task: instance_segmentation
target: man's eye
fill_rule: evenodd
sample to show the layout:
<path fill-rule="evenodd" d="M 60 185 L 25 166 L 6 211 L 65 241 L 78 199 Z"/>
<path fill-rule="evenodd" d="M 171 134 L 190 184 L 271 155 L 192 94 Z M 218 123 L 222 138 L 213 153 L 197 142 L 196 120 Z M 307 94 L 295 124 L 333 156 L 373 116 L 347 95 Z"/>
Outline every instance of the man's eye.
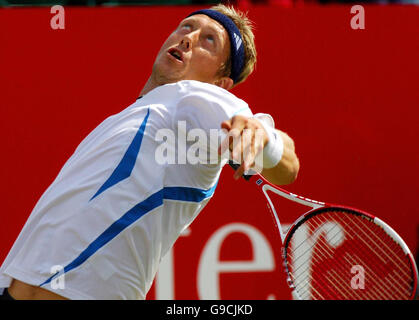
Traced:
<path fill-rule="evenodd" d="M 186 30 L 191 30 L 191 25 L 187 24 L 182 26 L 181 25 L 181 29 Z"/>
<path fill-rule="evenodd" d="M 208 41 L 212 43 L 214 43 L 215 39 L 214 40 L 214 36 L 210 35 L 208 35 L 207 38 Z"/>

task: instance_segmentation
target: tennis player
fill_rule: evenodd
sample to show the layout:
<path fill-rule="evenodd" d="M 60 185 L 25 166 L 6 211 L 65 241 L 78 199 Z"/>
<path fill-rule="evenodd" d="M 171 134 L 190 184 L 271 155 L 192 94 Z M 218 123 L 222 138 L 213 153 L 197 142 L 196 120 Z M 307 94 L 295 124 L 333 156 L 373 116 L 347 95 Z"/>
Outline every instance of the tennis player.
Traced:
<path fill-rule="evenodd" d="M 195 12 L 185 18 L 163 44 L 157 56 L 150 76 L 136 102 L 121 112 L 106 119 L 83 140 L 36 205 L 0 269 L 0 288 L 3 299 L 144 299 L 151 286 L 160 262 L 184 229 L 188 227 L 202 210 L 214 193 L 221 171 L 227 160 L 219 155 L 228 149 L 234 159 L 240 159 L 241 166 L 235 174 L 236 179 L 255 164 L 256 155 L 263 155 L 263 175 L 274 184 L 289 184 L 297 177 L 299 166 L 292 139 L 286 134 L 274 128 L 273 118 L 265 114 L 254 115 L 244 101 L 227 91 L 245 80 L 253 70 L 256 59 L 254 40 L 250 22 L 245 15 L 229 7 L 219 5 L 212 8 Z M 188 139 L 183 144 L 181 136 L 188 137 L 191 131 L 211 135 L 211 130 L 222 129 L 228 134 L 214 152 L 214 144 L 199 143 L 207 148 L 205 154 L 217 155 L 196 163 L 187 160 L 195 144 Z M 176 139 L 172 149 L 165 150 L 175 157 L 174 163 L 162 163 L 158 155 L 163 143 L 168 143 L 171 131 Z M 238 137 L 242 143 L 237 147 L 230 139 Z M 261 138 L 257 139 L 257 132 L 262 132 Z"/>

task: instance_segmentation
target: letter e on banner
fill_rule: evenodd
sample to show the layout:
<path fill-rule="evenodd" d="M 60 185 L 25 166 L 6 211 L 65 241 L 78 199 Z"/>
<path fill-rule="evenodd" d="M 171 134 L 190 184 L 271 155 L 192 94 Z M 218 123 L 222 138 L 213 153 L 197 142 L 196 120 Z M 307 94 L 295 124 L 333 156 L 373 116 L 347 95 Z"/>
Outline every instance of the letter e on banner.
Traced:
<path fill-rule="evenodd" d="M 231 223 L 219 228 L 210 238 L 206 244 L 200 258 L 197 277 L 199 299 L 208 300 L 220 300 L 219 273 L 236 273 L 259 272 L 264 271 L 269 272 L 275 269 L 275 264 L 272 250 L 268 241 L 260 231 L 251 225 L 243 223 Z M 249 239 L 253 247 L 254 256 L 252 260 L 248 261 L 236 261 L 232 262 L 226 261 L 219 261 L 220 251 L 224 239 L 230 234 L 236 232 L 244 233 Z"/>

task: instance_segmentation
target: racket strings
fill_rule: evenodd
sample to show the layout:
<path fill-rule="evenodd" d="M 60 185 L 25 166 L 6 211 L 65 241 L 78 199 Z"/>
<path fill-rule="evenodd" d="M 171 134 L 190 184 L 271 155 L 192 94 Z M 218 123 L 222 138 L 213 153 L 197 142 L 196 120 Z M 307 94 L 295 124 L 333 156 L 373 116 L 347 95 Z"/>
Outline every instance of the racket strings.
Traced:
<path fill-rule="evenodd" d="M 335 270 L 326 270 L 322 269 L 322 273 L 328 274 L 333 281 L 323 282 L 322 288 L 329 288 L 328 299 L 336 298 L 336 293 L 338 293 L 341 299 L 350 299 L 353 295 L 356 298 L 361 299 L 361 296 L 355 292 L 352 292 L 343 285 L 343 283 L 348 282 L 347 279 L 343 279 Z M 320 251 L 321 258 L 325 258 L 323 253 L 327 253 L 329 259 L 334 257 L 327 251 L 331 251 L 327 247 L 323 245 L 324 241 L 322 238 L 319 242 L 320 247 L 325 250 Z M 314 292 L 319 295 L 323 300 L 324 298 L 315 287 L 316 286 L 311 286 L 307 281 L 307 285 L 305 289 L 300 293 L 306 296 L 310 289 L 314 289 Z M 322 267 L 322 263 L 318 259 L 318 255 L 314 254 L 312 258 L 315 262 L 319 262 L 318 266 Z M 331 240 L 336 237 L 340 233 L 336 233 L 328 240 Z M 314 282 L 318 282 L 315 277 L 310 277 L 310 280 Z M 310 266 L 306 264 L 301 264 L 307 266 L 306 270 L 310 268 Z M 336 291 L 329 291 L 333 286 Z M 338 226 L 336 225 L 328 232 L 330 232 Z M 311 295 L 313 299 L 316 299 L 315 295 Z M 344 271 L 343 269 L 339 271 Z M 340 274 L 345 274 L 344 272 Z M 340 286 L 335 285 L 339 284 Z"/>
<path fill-rule="evenodd" d="M 406 277 L 410 278 L 411 274 L 406 270 L 406 262 L 401 259 L 400 256 L 405 257 L 403 251 L 400 247 L 392 238 L 387 235 L 383 229 L 375 224 L 370 224 L 372 223 L 366 224 L 364 223 L 365 229 L 366 227 L 375 238 L 375 241 L 371 238 L 372 243 L 377 245 L 377 246 L 393 264 L 395 267 L 399 267 L 399 271 L 401 271 Z M 374 226 L 383 236 L 382 238 L 378 237 L 377 232 L 375 232 L 370 229 L 370 226 Z M 360 231 L 365 233 L 362 228 L 361 229 L 356 223 L 355 225 Z M 383 238 L 385 237 L 391 241 L 384 241 Z M 378 254 L 377 255 L 378 257 L 382 257 Z M 378 241 L 380 242 L 378 245 Z M 384 250 L 384 246 L 386 250 Z"/>
<path fill-rule="evenodd" d="M 324 274 L 328 274 L 331 279 L 332 277 L 332 283 L 329 278 L 325 278 L 321 282 L 323 283 L 322 288 L 328 288 L 328 299 L 332 299 L 336 297 L 337 292 L 341 298 L 346 299 L 351 296 L 350 292 L 343 286 L 344 280 L 335 270 L 327 270 L 322 267 L 322 263 L 320 263 L 318 255 L 314 254 L 313 257 L 314 262 L 319 262 L 318 266 L 321 268 Z M 305 286 L 305 291 L 302 292 L 306 297 L 308 292 L 309 294 L 311 289 L 315 290 L 313 291 L 323 299 L 325 298 L 315 288 L 315 286 L 311 286 L 308 282 L 306 288 Z M 311 281 L 319 283 L 315 277 L 309 277 Z M 312 298 L 316 299 L 315 295 L 311 294 Z M 323 259 L 324 255 L 320 253 Z M 331 284 L 336 284 L 332 287 Z M 357 297 L 360 298 L 360 296 Z"/>
<path fill-rule="evenodd" d="M 365 229 L 366 227 L 375 238 L 377 240 L 375 241 L 369 237 L 373 245 L 375 244 L 377 249 L 386 256 L 389 261 L 392 262 L 393 267 L 398 268 L 397 273 L 402 280 L 404 283 L 408 283 L 404 280 L 411 278 L 412 274 L 410 273 L 405 261 L 400 258 L 400 256 L 406 257 L 398 244 L 395 241 L 388 236 L 382 228 L 374 224 L 369 223 L 369 225 L 364 223 Z M 376 229 L 388 239 L 389 237 L 391 240 L 389 241 L 385 241 L 378 237 L 377 232 L 370 230 L 370 225 Z M 376 253 L 376 256 L 383 260 L 383 263 L 386 264 L 386 262 L 379 253 Z M 356 224 L 355 225 L 358 229 L 365 234 L 364 230 Z M 405 276 L 405 278 L 400 277 L 399 272 Z M 383 269 L 384 269 L 384 265 L 377 265 Z M 380 244 L 376 243 L 380 240 Z M 384 248 L 388 250 L 383 250 Z"/>
<path fill-rule="evenodd" d="M 319 295 L 321 299 L 327 299 L 329 300 L 338 298 L 341 299 L 350 299 L 354 298 L 361 299 L 362 297 L 355 292 L 351 292 L 347 287 L 343 285 L 346 282 L 339 274 L 336 270 L 328 270 L 322 269 L 323 272 L 329 276 L 318 282 L 315 277 L 310 277 L 310 281 L 314 283 L 320 284 L 323 291 L 326 289 L 327 291 L 327 297 L 325 297 L 317 290 L 315 285 L 311 285 L 308 281 L 307 284 L 299 293 L 305 297 L 310 296 L 312 298 L 317 300 L 315 294 Z M 314 256 L 313 260 L 317 260 L 317 256 Z"/>
<path fill-rule="evenodd" d="M 308 248 L 303 251 L 298 257 L 293 259 L 293 266 L 298 265 L 298 267 L 297 268 L 293 267 L 293 273 L 295 274 L 299 272 L 303 273 L 309 269 L 310 269 L 310 265 L 307 260 L 307 259 L 306 255 L 313 250 L 313 245 L 309 245 Z M 302 242 L 293 250 L 292 255 L 293 258 L 294 253 L 300 249 L 302 245 L 306 245 L 306 242 Z M 300 259 L 306 259 L 302 262 L 296 263 Z M 328 253 L 329 257 L 332 257 L 331 254 L 327 252 L 329 250 L 325 250 L 326 253 Z M 301 267 L 305 267 L 306 268 L 301 271 Z M 311 223 L 307 223 L 312 227 L 313 226 Z M 336 235 L 332 237 L 334 237 L 338 234 L 334 234 Z M 338 225 L 334 226 L 337 227 L 337 226 Z"/>
<path fill-rule="evenodd" d="M 307 244 L 305 242 L 301 242 L 299 245 L 294 248 L 293 252 L 298 251 L 301 247 L 302 246 Z M 307 248 L 301 255 L 302 256 L 308 252 L 311 248 Z M 313 226 L 309 221 L 309 219 L 306 223 L 311 227 L 313 227 Z M 339 225 L 335 225 L 333 228 L 333 229 L 337 227 Z"/>
<path fill-rule="evenodd" d="M 371 239 L 372 243 L 376 244 L 376 248 L 381 252 L 376 252 L 376 256 L 381 259 L 383 257 L 379 254 L 382 253 L 387 257 L 388 261 L 383 260 L 383 264 L 378 264 L 374 267 L 377 269 L 383 270 L 381 274 L 387 277 L 392 277 L 390 273 L 385 269 L 386 263 L 391 262 L 393 269 L 393 273 L 397 274 L 402 283 L 406 284 L 406 288 L 402 288 L 403 291 L 396 292 L 402 296 L 404 292 L 408 292 L 412 289 L 409 286 L 409 279 L 412 279 L 412 275 L 409 271 L 406 262 L 401 259 L 396 253 L 406 258 L 401 248 L 391 239 L 389 245 L 387 245 L 387 241 L 380 241 L 381 246 L 379 245 Z M 397 288 L 397 284 L 399 284 L 399 281 L 392 282 L 386 277 L 386 281 L 389 282 L 390 281 L 390 287 Z M 372 231 L 366 223 L 365 227 L 369 229 L 371 234 L 375 236 L 377 240 L 381 240 L 377 235 L 377 233 Z M 381 233 L 385 233 L 384 232 L 381 227 L 375 225 L 369 224 L 376 229 Z M 364 228 L 360 228 L 356 223 L 355 225 L 362 233 Z M 389 238 L 386 233 L 385 235 L 388 239 Z M 385 246 L 387 250 L 383 250 Z M 397 259 L 392 259 L 395 257 Z M 367 266 L 369 264 L 364 264 Z M 400 276 L 403 275 L 403 278 Z"/>
<path fill-rule="evenodd" d="M 369 271 L 369 278 L 374 279 L 380 279 L 380 276 L 382 275 L 377 274 L 376 274 L 370 270 Z M 383 275 L 386 274 L 386 270 L 383 266 L 383 265 L 378 264 L 377 267 L 382 271 L 381 274 Z M 388 287 L 392 287 L 394 289 L 399 290 L 398 294 L 401 295 L 403 294 L 394 284 L 390 282 L 388 286 Z M 364 262 L 363 261 L 362 265 L 367 266 L 369 265 Z M 377 247 L 375 248 L 371 248 L 371 247 L 368 243 L 368 247 L 371 249 L 377 249 Z M 364 255 L 364 256 L 367 260 L 369 257 L 369 255 Z M 388 258 L 392 260 L 386 253 L 387 252 L 383 252 L 387 255 Z M 381 285 L 380 287 L 383 291 L 385 288 L 384 289 Z M 353 265 L 357 262 L 353 261 Z M 391 296 L 383 296 L 388 298 Z M 371 278 L 371 273 L 374 276 L 372 277 Z M 361 251 L 361 253 L 366 253 L 362 251 Z M 348 225 L 346 222 L 345 224 L 348 226 Z M 389 279 L 386 281 L 389 282 Z M 361 231 L 363 231 L 362 228 Z M 371 243 L 374 244 L 374 242 Z M 406 281 L 403 282 L 406 283 Z M 365 222 L 364 220 L 363 223 Z"/>
<path fill-rule="evenodd" d="M 315 290 L 315 286 L 310 286 L 310 284 L 305 278 L 306 284 L 305 290 L 300 292 L 302 294 L 307 295 L 310 289 L 314 289 L 316 293 L 321 296 L 322 300 L 324 297 L 316 290 Z M 319 245 L 325 250 L 321 251 L 320 250 L 321 258 L 325 258 L 324 254 L 327 253 L 328 257 L 326 258 L 334 258 L 329 252 L 328 248 L 324 246 L 321 241 Z M 335 287 L 335 288 L 343 298 L 349 292 L 344 288 Z M 294 273 L 303 266 L 307 266 L 304 271 L 306 271 L 312 267 L 306 263 L 301 263 L 298 268 L 294 270 Z M 315 262 L 319 262 L 320 267 L 323 265 L 318 261 L 318 257 L 315 253 L 312 258 Z M 336 283 L 339 283 L 339 281 L 336 281 L 336 278 L 340 278 L 339 279 L 341 283 L 343 279 L 338 275 L 332 276 Z M 323 282 L 323 288 L 331 288 L 330 283 Z M 340 233 L 336 232 L 329 240 L 333 240 Z M 336 296 L 336 292 L 332 291 L 332 294 L 329 294 L 329 299 L 334 296 Z M 296 281 L 296 287 L 301 286 L 301 279 L 300 282 Z M 310 281 L 317 282 L 316 278 L 310 277 Z M 338 226 L 336 225 L 328 232 L 330 232 Z M 321 270 L 325 273 L 329 272 L 326 270 Z M 311 249 L 311 248 L 305 250 L 305 253 Z M 312 229 L 317 229 L 317 224 L 316 226 Z M 313 223 L 309 226 L 313 227 Z M 299 258 L 303 257 L 301 254 Z M 314 295 L 313 297 L 315 300 L 316 298 Z M 295 265 L 295 259 L 294 262 Z"/>
<path fill-rule="evenodd" d="M 394 299 L 393 295 L 391 291 L 389 291 L 390 287 L 394 287 L 394 283 L 388 283 L 388 286 L 384 285 L 381 280 L 380 277 L 376 276 L 370 276 L 369 279 L 370 285 L 371 287 L 375 286 L 379 289 L 377 290 L 370 290 L 376 298 L 376 299 L 381 300 L 389 300 Z M 348 263 L 354 264 L 358 264 L 361 262 L 368 274 L 373 275 L 374 275 L 374 271 L 370 268 L 368 264 L 364 263 L 360 256 L 356 256 L 356 262 L 355 260 L 352 256 L 348 255 L 344 257 L 346 259 Z M 400 291 L 397 292 L 400 293 L 400 297 L 403 297 L 403 291 L 398 290 Z"/>
<path fill-rule="evenodd" d="M 350 279 L 343 279 L 336 270 L 326 270 L 322 269 L 323 273 L 329 276 L 323 280 L 321 284 L 322 290 L 329 287 L 327 299 L 351 299 L 355 298 L 360 299 L 363 298 L 355 292 L 357 291 L 350 291 L 347 287 L 342 284 L 346 283 L 350 283 Z M 313 290 L 322 300 L 326 298 L 320 294 L 318 290 L 315 289 L 315 285 L 311 285 L 306 279 L 306 285 L 304 289 L 300 291 L 300 295 L 306 296 L 311 294 L 312 299 L 317 299 L 315 295 L 310 293 L 310 290 Z M 314 254 L 313 258 L 314 262 L 319 262 L 318 266 L 322 266 L 321 261 L 318 261 L 318 256 Z M 316 277 L 310 277 L 310 281 L 317 283 L 320 283 L 316 279 Z M 337 265 L 340 266 L 340 274 L 345 274 L 347 270 L 342 270 L 342 265 Z M 370 299 L 381 298 L 379 297 L 375 297 L 368 294 L 366 298 Z M 295 286 L 301 287 L 301 282 Z M 329 291 L 332 287 L 336 291 Z M 321 257 L 324 258 L 324 256 Z"/>
<path fill-rule="evenodd" d="M 400 250 L 401 250 L 399 246 L 397 244 L 391 248 L 389 246 L 387 243 L 389 241 L 384 241 L 382 238 L 378 237 L 376 230 L 372 231 L 370 227 L 371 223 L 366 225 L 365 222 L 363 225 L 369 232 L 369 234 L 371 234 L 375 237 L 375 241 L 365 232 L 363 228 L 361 228 L 356 224 L 354 224 L 358 229 L 361 232 L 370 240 L 372 244 L 376 244 L 376 247 L 390 260 L 396 265 L 397 265 L 392 257 L 390 257 L 388 253 L 392 253 L 394 257 L 398 260 L 399 266 L 405 266 L 405 262 L 395 253 L 396 249 L 396 248 Z M 381 233 L 385 233 L 383 229 L 380 227 L 374 224 L 372 225 Z M 385 235 L 385 236 L 388 240 L 389 237 L 392 241 L 390 243 L 395 244 L 394 240 L 386 234 Z M 350 228 L 349 224 L 346 224 L 347 227 Z M 386 250 L 381 246 L 384 246 Z M 377 256 L 380 257 L 379 253 Z M 380 242 L 379 244 L 376 242 Z M 385 263 L 385 259 L 383 262 Z"/>
<path fill-rule="evenodd" d="M 296 258 L 298 259 L 294 259 L 294 263 L 295 262 L 299 259 L 304 257 L 306 254 L 312 250 L 313 246 L 307 246 L 309 247 Z M 293 253 L 301 248 L 301 246 L 306 245 L 306 242 L 301 242 L 293 251 Z M 310 227 L 314 227 L 313 226 L 308 220 L 307 223 Z M 329 232 L 335 228 L 339 226 L 336 224 Z M 317 229 L 318 226 L 314 226 L 316 227 L 312 229 Z M 339 234 L 337 232 L 333 238 L 337 235 Z M 305 264 L 300 264 L 303 265 Z M 298 268 L 297 269 L 298 271 Z"/>
<path fill-rule="evenodd" d="M 380 259 L 384 265 L 388 262 L 378 253 L 383 253 L 388 259 L 388 260 L 393 262 L 396 267 L 398 265 L 395 263 L 393 258 L 389 256 L 387 252 L 394 252 L 394 248 L 390 248 L 382 239 L 377 237 L 375 233 L 376 232 L 371 231 L 368 225 L 364 225 L 364 228 L 368 228 L 370 232 L 370 234 L 372 234 L 377 238 L 375 239 L 381 242 L 380 244 L 379 244 L 369 237 L 362 228 L 361 228 L 356 224 L 355 223 L 355 227 L 368 238 L 368 240 L 360 238 L 367 245 L 371 251 L 376 253 L 376 257 Z M 356 231 L 350 227 L 351 226 L 347 223 L 344 225 L 354 233 L 356 233 Z M 397 257 L 402 264 L 403 267 L 404 263 L 404 262 L 400 260 L 400 258 L 396 255 L 393 256 Z M 388 250 L 384 250 L 383 246 L 387 249 Z M 381 252 L 377 252 L 378 249 Z M 378 265 L 379 268 L 382 265 Z"/>
<path fill-rule="evenodd" d="M 393 277 L 388 272 L 388 267 L 385 261 L 382 262 L 385 264 L 375 263 L 375 268 L 373 269 L 377 271 L 377 274 L 370 269 L 366 268 L 368 275 L 368 287 L 378 287 L 371 290 L 379 290 L 382 292 L 378 295 L 374 294 L 374 298 L 384 299 L 383 298 L 391 299 L 393 292 L 397 296 L 402 297 L 404 293 L 408 291 L 408 289 L 400 287 L 396 282 L 392 283 L 388 277 Z M 366 252 L 361 251 L 362 258 L 358 255 L 353 254 L 357 261 L 352 260 L 352 265 L 359 264 L 368 268 L 368 264 L 374 264 L 374 259 L 368 259 L 372 256 L 364 253 Z M 385 276 L 387 284 L 383 286 L 380 283 Z M 391 256 L 390 258 L 384 251 L 384 255 L 390 260 L 393 260 Z M 381 257 L 380 252 L 377 251 L 377 247 L 374 248 L 379 256 L 377 257 Z M 394 268 L 394 262 L 391 268 Z M 365 242 L 369 243 L 369 239 Z M 405 280 L 404 283 L 408 283 Z M 365 262 L 366 259 L 368 263 Z M 371 243 L 374 245 L 374 242 Z M 396 272 L 396 270 L 393 271 Z"/>
<path fill-rule="evenodd" d="M 326 214 L 321 214 L 309 219 L 304 223 L 312 230 L 317 230 L 326 223 L 332 221 L 335 225 L 330 229 L 325 231 L 329 235 L 320 235 L 318 242 L 310 244 L 308 240 L 297 244 L 288 255 L 291 262 L 290 273 L 293 283 L 300 295 L 307 297 L 325 299 L 339 298 L 374 299 L 409 298 L 411 289 L 409 285 L 412 276 L 406 264 L 397 254 L 404 256 L 400 247 L 382 228 L 364 218 L 351 214 L 357 220 L 351 219 L 347 215 L 337 212 L 330 212 Z M 349 285 L 354 274 L 347 273 L 351 266 L 362 265 L 367 270 L 369 290 L 354 290 Z M 330 245 L 342 232 L 350 241 L 343 240 L 345 245 L 350 247 L 351 251 L 357 253 L 355 261 L 350 255 L 338 263 Z M 393 269 L 391 273 L 386 268 L 386 261 L 382 256 L 386 257 L 392 265 Z M 323 277 L 313 275 L 315 269 L 319 270 Z M 373 264 L 375 272 L 368 266 Z M 301 249 L 305 250 L 294 257 Z M 384 234 L 387 241 L 382 240 Z M 376 263 L 377 257 L 381 263 Z M 379 231 L 380 237 L 375 233 Z M 322 266 L 327 262 L 328 266 Z"/>
<path fill-rule="evenodd" d="M 381 278 L 379 273 L 375 272 L 369 267 L 369 263 L 364 262 L 369 259 L 367 252 L 361 251 L 356 254 L 351 255 L 347 254 L 343 258 L 351 265 L 361 265 L 365 270 L 368 275 L 368 286 L 372 289 L 365 292 L 369 292 L 375 297 L 373 298 L 381 300 L 388 299 L 392 299 L 392 295 L 389 290 L 388 286 L 383 286 L 381 282 Z M 380 265 L 376 265 L 376 267 L 380 268 Z M 402 291 L 398 293 L 403 294 Z M 387 270 L 382 270 L 385 272 Z M 392 287 L 393 285 L 389 286 Z"/>
<path fill-rule="evenodd" d="M 379 282 L 377 277 L 371 277 L 370 282 L 370 286 L 376 286 L 380 289 L 378 290 L 372 290 L 368 291 L 368 298 L 371 300 L 381 300 L 388 299 L 390 298 L 387 293 L 388 293 L 383 286 Z M 357 256 L 355 261 L 351 255 L 345 255 L 345 260 L 351 265 L 359 264 L 360 260 L 362 262 L 361 258 Z M 373 272 L 366 264 L 362 264 L 365 266 L 366 271 L 371 273 L 372 274 L 374 273 Z"/>

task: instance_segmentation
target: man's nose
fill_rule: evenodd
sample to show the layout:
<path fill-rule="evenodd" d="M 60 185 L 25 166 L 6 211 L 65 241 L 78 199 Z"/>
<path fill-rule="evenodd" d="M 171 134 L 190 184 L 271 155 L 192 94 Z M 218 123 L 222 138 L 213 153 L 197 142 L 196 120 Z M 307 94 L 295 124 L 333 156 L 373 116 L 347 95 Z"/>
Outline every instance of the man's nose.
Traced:
<path fill-rule="evenodd" d="M 184 50 L 187 51 L 191 50 L 194 45 L 196 41 L 197 37 L 199 37 L 199 32 L 195 31 L 196 32 L 192 32 L 185 35 L 181 41 L 181 45 Z"/>
<path fill-rule="evenodd" d="M 184 37 L 181 42 L 181 46 L 182 46 L 184 50 L 189 50 L 191 47 L 191 39 L 187 38 L 189 37 Z"/>

